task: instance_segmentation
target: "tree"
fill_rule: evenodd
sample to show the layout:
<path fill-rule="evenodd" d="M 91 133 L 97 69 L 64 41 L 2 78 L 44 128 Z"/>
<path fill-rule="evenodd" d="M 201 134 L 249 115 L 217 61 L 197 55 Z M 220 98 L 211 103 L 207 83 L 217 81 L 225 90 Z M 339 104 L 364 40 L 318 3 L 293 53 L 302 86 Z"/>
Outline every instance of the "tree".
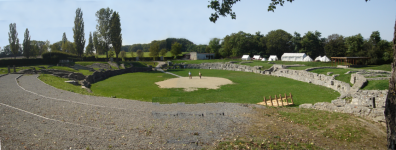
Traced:
<path fill-rule="evenodd" d="M 353 56 L 365 56 L 361 54 L 365 52 L 362 52 L 363 48 L 364 40 L 361 34 L 360 33 L 358 34 L 353 36 L 347 37 L 345 38 L 345 42 L 347 46 L 346 56 L 350 57 Z"/>
<path fill-rule="evenodd" d="M 116 12 L 115 11 L 111 17 L 110 24 L 110 34 L 112 46 L 115 52 L 116 57 L 116 61 L 118 61 L 118 55 L 121 49 L 122 45 L 122 39 L 121 28 L 120 17 L 118 13 Z"/>
<path fill-rule="evenodd" d="M 82 56 L 85 45 L 85 41 L 86 41 L 84 37 L 85 36 L 84 29 L 83 12 L 82 14 L 81 8 L 77 8 L 76 11 L 76 15 L 74 23 L 73 31 L 74 35 L 73 34 L 74 42 L 74 46 L 77 52 L 78 56 Z"/>
<path fill-rule="evenodd" d="M 305 53 L 313 58 L 318 57 L 316 56 L 322 55 L 324 54 L 324 50 L 322 42 L 320 38 L 321 37 L 321 33 L 317 31 L 314 32 L 308 31 L 303 37 L 301 41 L 301 49 L 298 51 L 301 53 Z"/>
<path fill-rule="evenodd" d="M 30 55 L 34 57 L 35 58 L 36 58 L 38 54 L 40 49 L 40 45 L 38 41 L 32 41 L 30 53 Z"/>
<path fill-rule="evenodd" d="M 61 45 L 62 43 L 61 50 L 64 52 L 69 52 L 67 48 L 68 48 L 67 43 L 68 45 L 67 41 L 68 42 L 65 32 L 64 32 L 62 37 L 62 41 Z"/>
<path fill-rule="evenodd" d="M 342 57 L 346 55 L 347 48 L 345 42 L 345 38 L 341 35 L 335 34 L 331 34 L 333 35 L 329 35 L 327 39 L 327 42 L 324 48 L 325 49 L 325 53 L 327 57 Z"/>
<path fill-rule="evenodd" d="M 141 50 L 137 50 L 136 55 L 137 53 L 137 57 L 139 58 L 139 61 L 143 56 L 143 51 Z"/>
<path fill-rule="evenodd" d="M 125 51 L 121 51 L 120 54 L 121 59 L 122 57 L 122 61 L 125 61 L 126 56 L 126 52 Z"/>
<path fill-rule="evenodd" d="M 159 55 L 163 57 L 165 57 L 165 56 L 167 52 L 168 51 L 164 48 L 160 50 Z"/>
<path fill-rule="evenodd" d="M 225 17 L 228 15 L 230 15 L 232 19 L 236 19 L 236 15 L 235 12 L 232 11 L 232 6 L 237 2 L 242 0 L 222 0 L 222 3 L 220 4 L 219 0 L 211 0 L 208 6 L 206 7 L 213 9 L 215 12 L 210 15 L 212 16 L 208 19 L 212 22 L 215 23 L 219 17 L 219 15 Z M 277 5 L 283 6 L 285 4 L 283 3 L 287 1 L 291 3 L 295 0 L 270 0 L 272 1 L 268 7 L 267 11 L 271 11 L 274 12 L 274 9 L 275 11 Z M 366 2 L 369 0 L 365 0 Z"/>
<path fill-rule="evenodd" d="M 97 22 L 96 28 L 99 34 L 98 33 L 98 38 L 101 44 L 102 44 L 103 52 L 106 53 L 106 57 L 107 55 L 108 50 L 109 52 L 111 42 L 110 33 L 110 24 L 111 16 L 113 12 L 113 10 L 107 7 L 108 8 L 103 8 L 96 12 Z"/>
<path fill-rule="evenodd" d="M 171 51 L 172 56 L 174 56 L 176 58 L 177 55 L 181 54 L 181 49 L 182 45 L 180 43 L 176 42 L 172 44 Z"/>
<path fill-rule="evenodd" d="M 387 135 L 388 149 L 396 149 L 396 61 L 395 63 L 396 57 L 396 22 L 395 20 L 394 34 L 394 38 L 392 42 L 393 44 L 393 49 L 394 59 L 393 57 L 394 62 L 391 64 L 392 68 L 392 76 L 390 79 L 389 84 L 389 88 L 387 98 L 385 102 L 385 109 L 384 113 L 386 122 L 387 130 Z"/>
<path fill-rule="evenodd" d="M 129 50 L 131 54 L 131 57 L 134 57 L 134 53 L 132 49 L 132 45 L 130 48 L 129 46 Z"/>
<path fill-rule="evenodd" d="M 26 28 L 24 36 L 23 45 L 23 54 L 28 60 L 31 54 L 31 46 L 32 48 L 30 40 L 31 37 L 30 37 L 28 28 Z"/>
<path fill-rule="evenodd" d="M 283 30 L 279 29 L 271 31 L 265 36 L 266 40 L 267 54 L 277 55 L 278 58 L 280 58 L 283 53 L 292 51 L 291 42 L 292 35 Z"/>
<path fill-rule="evenodd" d="M 301 35 L 300 33 L 294 32 L 294 34 L 291 40 L 293 47 L 294 45 L 293 50 L 293 52 L 297 52 L 302 48 L 301 41 L 302 40 Z"/>
<path fill-rule="evenodd" d="M 108 53 L 108 58 L 114 58 L 114 49 L 111 49 Z"/>
<path fill-rule="evenodd" d="M 215 54 L 215 57 L 219 58 L 220 54 L 219 51 L 221 47 L 220 43 L 220 39 L 216 38 L 214 38 L 210 40 L 208 47 L 210 47 L 211 50 L 212 51 L 210 52 Z"/>
<path fill-rule="evenodd" d="M 102 47 L 101 43 L 98 38 L 98 34 L 95 30 L 93 33 L 93 42 L 94 48 L 96 52 L 96 54 L 103 54 L 102 51 L 103 47 Z"/>
<path fill-rule="evenodd" d="M 208 45 L 205 49 L 205 53 L 210 53 L 211 51 L 210 47 Z"/>
<path fill-rule="evenodd" d="M 88 55 L 92 55 L 94 50 L 94 46 L 91 31 L 89 35 L 89 40 L 88 44 L 86 48 L 86 52 L 84 52 Z"/>
<path fill-rule="evenodd" d="M 9 37 L 10 48 L 12 53 L 13 53 L 14 57 L 15 60 L 16 58 L 17 53 L 18 55 L 19 47 L 19 39 L 17 38 L 18 34 L 16 30 L 16 26 L 15 22 L 13 25 L 12 22 L 9 26 L 10 32 L 8 33 Z"/>
<path fill-rule="evenodd" d="M 42 53 L 39 54 L 41 54 L 47 52 L 49 52 L 50 46 L 50 41 L 48 40 L 46 40 L 42 48 Z"/>
<path fill-rule="evenodd" d="M 151 44 L 150 48 L 149 49 L 149 53 L 150 51 L 149 56 L 153 57 L 154 61 L 155 59 L 155 58 L 159 56 L 159 46 L 158 42 L 153 41 Z"/>

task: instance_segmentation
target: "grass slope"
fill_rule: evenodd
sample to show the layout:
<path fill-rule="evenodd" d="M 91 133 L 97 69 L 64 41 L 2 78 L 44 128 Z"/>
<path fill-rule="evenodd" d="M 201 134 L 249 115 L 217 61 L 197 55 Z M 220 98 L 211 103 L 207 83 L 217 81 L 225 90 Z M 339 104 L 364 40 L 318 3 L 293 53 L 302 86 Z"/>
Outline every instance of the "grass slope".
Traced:
<path fill-rule="evenodd" d="M 170 72 L 183 76 L 187 76 L 189 70 L 194 75 L 198 75 L 198 71 L 202 72 L 204 76 L 219 77 L 227 78 L 234 82 L 234 84 L 223 86 L 219 89 L 214 90 L 210 89 L 199 89 L 196 91 L 186 92 L 182 89 L 161 89 L 154 82 L 162 81 L 170 78 L 174 78 L 174 76 L 158 72 L 140 73 L 135 73 L 125 74 L 109 78 L 105 80 L 96 83 L 92 85 L 91 90 L 95 93 L 104 96 L 115 96 L 118 98 L 122 98 L 165 103 L 174 103 L 178 102 L 193 103 L 223 102 L 244 103 L 257 103 L 263 100 L 263 96 L 272 96 L 291 92 L 293 95 L 293 99 L 296 105 L 306 103 L 325 102 L 329 102 L 339 96 L 339 93 L 331 89 L 320 86 L 307 83 L 286 78 L 267 76 L 252 73 L 218 70 L 210 70 L 191 69 L 187 70 L 167 70 Z"/>
<path fill-rule="evenodd" d="M 68 81 L 68 79 L 62 78 L 47 74 L 41 74 L 38 78 L 45 83 L 54 87 L 60 89 L 72 92 L 88 95 L 95 95 L 95 94 L 87 92 L 84 88 L 83 90 L 80 85 L 73 85 L 69 83 L 65 83 L 65 81 Z"/>
<path fill-rule="evenodd" d="M 371 81 L 368 81 L 367 85 L 362 88 L 362 90 L 387 90 L 389 87 L 389 80 L 375 80 Z"/>
<path fill-rule="evenodd" d="M 334 69 L 332 68 L 330 69 L 328 68 L 324 69 L 316 69 L 309 72 L 319 73 L 317 74 L 323 74 L 327 75 L 327 72 L 333 72 L 333 74 L 340 74 L 334 79 L 348 83 L 350 83 L 351 75 L 352 74 L 344 74 L 347 72 L 352 70 L 353 69 L 349 69 L 335 68 Z"/>

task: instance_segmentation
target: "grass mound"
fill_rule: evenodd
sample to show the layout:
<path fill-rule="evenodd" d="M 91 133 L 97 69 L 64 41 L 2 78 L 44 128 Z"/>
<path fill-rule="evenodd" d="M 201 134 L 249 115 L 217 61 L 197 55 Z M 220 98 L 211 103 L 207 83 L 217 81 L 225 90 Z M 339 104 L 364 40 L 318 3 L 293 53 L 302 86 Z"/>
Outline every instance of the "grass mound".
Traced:
<path fill-rule="evenodd" d="M 216 149 L 386 149 L 386 135 L 386 128 L 380 124 L 358 117 L 348 114 L 333 112 L 322 111 L 311 109 L 287 108 L 255 108 L 257 114 L 246 116 L 251 117 L 252 123 L 248 125 L 245 132 L 234 137 L 229 137 L 217 145 Z"/>
<path fill-rule="evenodd" d="M 368 81 L 367 85 L 360 89 L 365 90 L 387 90 L 389 87 L 389 80 L 374 80 L 372 81 Z"/>

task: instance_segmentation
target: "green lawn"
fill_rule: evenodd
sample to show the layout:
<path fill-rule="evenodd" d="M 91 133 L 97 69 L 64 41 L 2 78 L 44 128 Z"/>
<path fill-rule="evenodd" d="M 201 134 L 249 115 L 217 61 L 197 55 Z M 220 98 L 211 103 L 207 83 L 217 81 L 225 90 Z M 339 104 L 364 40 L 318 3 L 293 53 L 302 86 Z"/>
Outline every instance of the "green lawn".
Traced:
<path fill-rule="evenodd" d="M 77 72 L 81 73 L 86 76 L 89 75 L 93 74 L 94 73 L 87 70 L 81 70 L 83 69 L 77 70 L 67 67 L 61 66 L 53 66 L 47 69 L 54 69 L 67 71 L 72 72 Z"/>
<path fill-rule="evenodd" d="M 366 67 L 358 67 L 355 69 L 364 69 L 368 70 L 369 69 L 376 70 L 380 70 L 391 71 L 392 67 L 391 69 L 391 64 L 385 64 L 381 65 L 369 65 Z"/>
<path fill-rule="evenodd" d="M 58 77 L 48 74 L 41 74 L 38 78 L 45 83 L 55 87 L 56 88 L 72 92 L 88 95 L 95 95 L 95 94 L 87 92 L 86 90 L 81 88 L 81 85 L 75 85 L 68 83 L 66 83 L 64 82 L 70 80 L 68 79 Z"/>
<path fill-rule="evenodd" d="M 91 65 L 95 63 L 109 64 L 107 62 L 95 61 L 77 61 L 74 63 L 79 65 L 86 66 Z"/>
<path fill-rule="evenodd" d="M 198 89 L 197 91 L 187 92 L 182 89 L 161 89 L 154 82 L 162 81 L 170 78 L 174 78 L 174 76 L 160 72 L 132 73 L 115 76 L 99 82 L 92 84 L 91 90 L 96 94 L 108 97 L 113 96 L 120 98 L 166 103 L 174 103 L 178 102 L 193 103 L 223 102 L 242 103 L 257 103 L 263 101 L 263 96 L 267 97 L 291 92 L 293 95 L 293 99 L 296 105 L 306 103 L 325 102 L 329 102 L 339 96 L 339 93 L 331 89 L 321 86 L 311 84 L 286 78 L 280 77 L 265 76 L 252 73 L 218 70 L 187 69 L 189 70 L 168 70 L 173 73 L 183 76 L 187 75 L 190 70 L 192 74 L 197 74 L 200 70 L 205 76 L 220 77 L 227 78 L 234 82 L 234 84 L 222 86 L 220 89 Z"/>
<path fill-rule="evenodd" d="M 362 88 L 362 90 L 387 90 L 389 87 L 389 80 L 375 80 L 371 81 L 368 81 L 367 85 Z"/>
<path fill-rule="evenodd" d="M 150 54 L 149 53 L 151 52 L 143 52 L 143 57 L 152 57 L 148 55 Z M 168 51 L 165 56 L 166 57 L 172 57 L 172 54 Z M 130 52 L 126 52 L 126 56 L 127 58 L 131 58 L 131 54 Z M 98 58 L 106 58 L 106 55 L 98 55 Z M 183 53 L 178 56 L 181 56 L 186 53 L 190 53 L 188 52 L 181 52 Z M 137 56 L 136 52 L 134 52 L 134 57 L 135 57 Z M 114 56 L 115 58 L 115 53 Z"/>
<path fill-rule="evenodd" d="M 348 83 L 352 86 L 351 82 L 350 84 L 351 74 L 344 74 L 347 72 L 353 70 L 351 69 L 335 68 L 327 68 L 323 69 L 316 69 L 309 72 L 319 73 L 317 74 L 323 74 L 327 75 L 327 72 L 333 72 L 332 76 L 334 74 L 340 74 L 334 79 Z"/>
<path fill-rule="evenodd" d="M 30 66 L 22 66 L 24 67 L 20 66 L 16 66 L 16 72 L 20 71 L 21 70 L 28 69 L 32 69 L 33 66 L 36 70 L 40 70 L 43 69 L 38 67 L 48 67 L 48 65 L 32 65 Z M 0 67 L 0 74 L 7 74 L 8 72 L 8 67 Z M 10 68 L 11 73 L 13 73 L 13 67 Z"/>

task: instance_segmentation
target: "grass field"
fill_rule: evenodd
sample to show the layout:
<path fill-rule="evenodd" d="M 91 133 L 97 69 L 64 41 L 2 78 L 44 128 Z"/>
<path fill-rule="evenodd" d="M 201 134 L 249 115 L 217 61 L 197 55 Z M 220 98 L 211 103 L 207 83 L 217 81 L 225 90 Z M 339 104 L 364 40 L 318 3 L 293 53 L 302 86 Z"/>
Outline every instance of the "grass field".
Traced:
<path fill-rule="evenodd" d="M 348 83 L 352 85 L 350 82 L 351 76 L 351 74 L 344 74 L 347 72 L 353 70 L 351 69 L 347 69 L 337 68 L 331 69 L 327 68 L 325 69 L 316 69 L 309 72 L 312 72 L 320 74 L 325 74 L 326 76 L 327 72 L 333 72 L 333 74 L 340 74 L 334 79 Z"/>
<path fill-rule="evenodd" d="M 46 83 L 56 88 L 72 92 L 77 93 L 88 95 L 95 95 L 95 94 L 87 92 L 86 90 L 81 88 L 81 85 L 75 85 L 68 83 L 66 83 L 64 82 L 69 80 L 69 79 L 57 77 L 49 74 L 41 74 L 38 78 L 45 83 Z"/>
<path fill-rule="evenodd" d="M 148 54 L 150 54 L 150 52 L 143 52 L 143 57 L 152 57 Z M 126 52 L 126 56 L 127 58 L 131 58 L 131 52 Z M 168 51 L 165 56 L 166 57 L 172 57 L 172 54 Z M 98 55 L 98 58 L 106 58 L 106 55 Z M 186 53 L 190 53 L 188 52 L 181 52 L 183 53 L 178 56 L 181 56 Z M 137 55 L 136 52 L 134 52 L 134 57 L 138 56 Z M 114 53 L 114 57 L 115 59 L 115 55 Z"/>
<path fill-rule="evenodd" d="M 118 98 L 122 98 L 163 103 L 175 103 L 179 102 L 192 103 L 224 102 L 241 103 L 257 103 L 263 100 L 263 96 L 272 96 L 291 92 L 293 95 L 293 99 L 296 105 L 306 103 L 325 102 L 329 102 L 339 96 L 339 93 L 331 89 L 320 86 L 281 77 L 263 76 L 258 74 L 241 72 L 218 70 L 207 70 L 191 69 L 187 70 L 167 70 L 181 76 L 187 76 L 189 70 L 193 74 L 198 74 L 199 70 L 206 76 L 227 78 L 234 82 L 234 84 L 223 86 L 219 89 L 214 90 L 210 89 L 199 89 L 196 91 L 186 92 L 182 89 L 162 89 L 157 86 L 155 82 L 161 81 L 175 77 L 170 75 L 159 72 L 139 73 L 135 73 L 125 74 L 109 78 L 105 80 L 92 84 L 91 90 L 96 94 L 108 97 L 115 96 Z"/>
<path fill-rule="evenodd" d="M 363 90 L 387 90 L 389 87 L 389 80 L 374 80 L 372 81 L 368 81 L 367 85 L 366 86 L 361 89 Z"/>

